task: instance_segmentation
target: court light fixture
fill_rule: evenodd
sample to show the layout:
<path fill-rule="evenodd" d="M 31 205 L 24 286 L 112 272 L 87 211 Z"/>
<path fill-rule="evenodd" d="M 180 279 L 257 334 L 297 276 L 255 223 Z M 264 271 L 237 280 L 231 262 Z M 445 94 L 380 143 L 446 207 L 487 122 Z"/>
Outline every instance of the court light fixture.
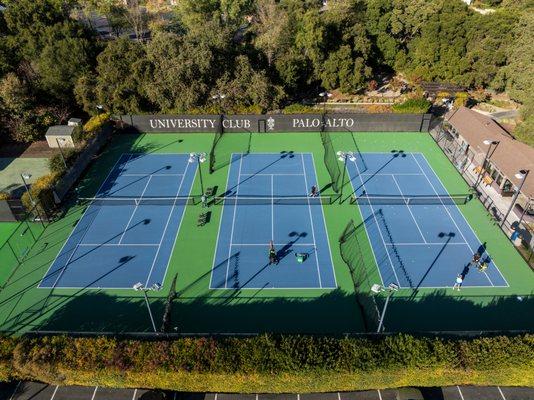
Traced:
<path fill-rule="evenodd" d="M 29 180 L 30 179 L 32 175 L 28 173 L 21 173 L 21 177 L 26 191 L 27 192 L 29 197 L 32 204 L 33 205 L 35 205 L 36 204 L 32 196 L 28 186 L 27 180 Z"/>
<path fill-rule="evenodd" d="M 356 157 L 354 153 L 355 152 L 349 151 L 345 152 L 343 151 L 339 151 L 335 154 L 337 154 L 338 158 L 339 161 L 343 162 L 347 160 L 348 159 L 353 162 L 357 161 L 356 160 Z"/>
<path fill-rule="evenodd" d="M 204 187 L 202 171 L 201 164 L 205 162 L 207 159 L 207 154 L 204 152 L 197 153 L 191 152 L 189 155 L 188 163 L 194 163 L 196 159 L 198 165 L 199 173 L 201 188 L 201 193 L 204 194 Z"/>
<path fill-rule="evenodd" d="M 148 298 L 147 292 L 150 291 L 157 291 L 161 290 L 161 285 L 158 283 L 154 283 L 150 288 L 146 288 L 144 284 L 140 282 L 135 283 L 132 287 L 135 291 L 140 291 L 143 293 L 147 307 L 152 326 L 155 333 L 158 333 L 157 330 L 153 316 L 151 311 L 150 304 Z"/>
<path fill-rule="evenodd" d="M 520 170 L 519 172 L 515 174 L 515 176 L 517 179 L 522 180 L 528 175 L 529 171 L 527 170 Z"/>
<path fill-rule="evenodd" d="M 324 92 L 319 93 L 319 96 L 324 98 L 328 98 L 332 97 L 332 94 L 326 91 Z"/>
<path fill-rule="evenodd" d="M 378 294 L 382 292 L 388 292 L 388 294 L 381 314 L 378 327 L 377 329 L 377 333 L 380 333 L 382 329 L 386 311 L 389 301 L 391 297 L 395 292 L 399 290 L 399 286 L 391 282 L 387 287 L 377 284 L 373 284 L 371 288 L 371 292 Z"/>

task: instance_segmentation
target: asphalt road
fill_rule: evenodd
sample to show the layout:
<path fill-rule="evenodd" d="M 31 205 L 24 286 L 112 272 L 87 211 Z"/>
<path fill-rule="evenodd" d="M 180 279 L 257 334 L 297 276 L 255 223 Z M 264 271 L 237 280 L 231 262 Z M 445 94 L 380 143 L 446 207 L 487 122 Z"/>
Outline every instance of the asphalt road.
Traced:
<path fill-rule="evenodd" d="M 0 382 L 0 400 L 395 400 L 395 390 L 378 390 L 354 392 L 293 394 L 241 394 L 162 392 L 139 389 L 114 389 L 98 387 L 64 386 L 55 386 L 32 382 L 16 382 L 8 384 Z M 534 388 L 454 386 L 439 388 L 421 388 L 425 399 L 426 400 L 534 400 Z"/>

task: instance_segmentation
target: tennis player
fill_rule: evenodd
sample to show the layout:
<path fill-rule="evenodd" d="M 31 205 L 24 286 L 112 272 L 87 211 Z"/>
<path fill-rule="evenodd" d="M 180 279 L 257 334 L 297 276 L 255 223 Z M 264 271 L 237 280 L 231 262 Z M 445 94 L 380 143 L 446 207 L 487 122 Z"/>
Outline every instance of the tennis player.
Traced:
<path fill-rule="evenodd" d="M 317 197 L 318 193 L 318 190 L 316 186 L 314 185 L 311 186 L 310 197 Z"/>
<path fill-rule="evenodd" d="M 276 264 L 278 264 L 278 260 L 276 251 L 274 247 L 273 241 L 271 239 L 269 246 L 269 265 Z"/>

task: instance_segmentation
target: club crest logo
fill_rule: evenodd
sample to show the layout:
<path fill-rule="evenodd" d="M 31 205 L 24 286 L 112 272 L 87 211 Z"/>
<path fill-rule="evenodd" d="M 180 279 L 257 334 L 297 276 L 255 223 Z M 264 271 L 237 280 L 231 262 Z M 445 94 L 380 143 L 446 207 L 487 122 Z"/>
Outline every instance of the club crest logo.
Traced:
<path fill-rule="evenodd" d="M 275 124 L 275 120 L 272 116 L 267 119 L 267 127 L 269 131 L 270 131 L 274 130 Z"/>

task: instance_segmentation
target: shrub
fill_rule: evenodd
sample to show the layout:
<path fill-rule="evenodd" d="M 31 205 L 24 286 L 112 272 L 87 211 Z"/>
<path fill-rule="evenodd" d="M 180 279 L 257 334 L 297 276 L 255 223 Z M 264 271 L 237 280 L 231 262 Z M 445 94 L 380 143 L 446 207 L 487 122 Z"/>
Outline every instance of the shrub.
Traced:
<path fill-rule="evenodd" d="M 62 158 L 61 153 L 58 153 L 52 156 L 48 161 L 49 168 L 51 172 L 55 173 L 61 176 L 65 173 L 68 167 L 72 166 L 76 159 L 79 153 L 76 149 L 69 148 L 67 149 L 62 149 L 63 155 L 64 155 L 66 164 L 67 164 L 67 168 L 66 168 Z"/>
<path fill-rule="evenodd" d="M 6 192 L 0 192 L 0 200 L 8 200 L 10 198 L 10 194 Z"/>
<path fill-rule="evenodd" d="M 298 103 L 294 103 L 284 108 L 282 111 L 283 114 L 299 114 L 314 113 L 316 114 L 320 112 L 320 111 L 312 106 L 309 106 Z"/>
<path fill-rule="evenodd" d="M 100 130 L 109 120 L 111 115 L 110 113 L 101 113 L 103 114 L 96 115 L 89 119 L 86 123 L 83 128 L 83 138 L 86 139 L 90 137 Z"/>
<path fill-rule="evenodd" d="M 40 177 L 31 185 L 29 190 L 30 194 L 27 192 L 24 193 L 21 199 L 24 206 L 27 210 L 31 210 L 36 206 L 39 213 L 48 214 L 54 210 L 55 204 L 53 193 L 53 188 L 61 176 L 60 174 L 52 172 L 51 174 Z M 36 202 L 35 206 L 30 199 L 32 199 Z"/>
<path fill-rule="evenodd" d="M 455 107 L 459 107 L 466 106 L 467 103 L 469 99 L 469 97 L 468 93 L 464 92 L 459 92 L 455 94 L 454 105 Z"/>
<path fill-rule="evenodd" d="M 395 104 L 392 106 L 393 112 L 398 113 L 407 113 L 420 114 L 428 112 L 431 105 L 430 101 L 423 98 L 419 98 L 417 99 L 409 99 L 399 104 Z"/>

